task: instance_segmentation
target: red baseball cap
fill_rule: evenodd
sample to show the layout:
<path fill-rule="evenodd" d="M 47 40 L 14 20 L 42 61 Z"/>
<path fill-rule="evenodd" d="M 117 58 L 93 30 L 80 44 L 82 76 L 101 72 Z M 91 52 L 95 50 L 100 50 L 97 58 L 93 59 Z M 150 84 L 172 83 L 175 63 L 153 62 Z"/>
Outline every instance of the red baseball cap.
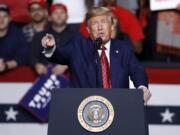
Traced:
<path fill-rule="evenodd" d="M 46 8 L 46 1 L 44 0 L 28 0 L 28 5 L 27 3 L 28 7 L 29 8 L 32 4 L 36 3 L 40 5 L 41 7 Z"/>
<path fill-rule="evenodd" d="M 50 14 L 56 10 L 57 9 L 61 8 L 62 9 L 67 13 L 67 8 L 64 4 L 60 3 L 54 3 L 56 4 L 52 4 L 50 8 Z"/>

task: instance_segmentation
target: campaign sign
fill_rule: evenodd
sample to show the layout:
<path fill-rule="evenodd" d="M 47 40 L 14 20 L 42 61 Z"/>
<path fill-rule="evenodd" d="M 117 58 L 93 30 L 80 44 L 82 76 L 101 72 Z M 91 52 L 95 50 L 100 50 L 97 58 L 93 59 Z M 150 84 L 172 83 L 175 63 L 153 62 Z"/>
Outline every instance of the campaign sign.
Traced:
<path fill-rule="evenodd" d="M 68 87 L 69 81 L 67 80 L 62 76 L 57 76 L 53 74 L 52 73 L 52 69 L 50 66 L 48 69 L 48 74 L 44 75 L 42 75 L 35 81 L 33 85 L 28 91 L 25 95 L 20 102 L 20 105 L 32 114 L 38 119 L 42 122 L 44 122 L 48 121 L 48 116 L 49 108 L 51 97 L 51 93 L 54 88 L 64 88 Z"/>

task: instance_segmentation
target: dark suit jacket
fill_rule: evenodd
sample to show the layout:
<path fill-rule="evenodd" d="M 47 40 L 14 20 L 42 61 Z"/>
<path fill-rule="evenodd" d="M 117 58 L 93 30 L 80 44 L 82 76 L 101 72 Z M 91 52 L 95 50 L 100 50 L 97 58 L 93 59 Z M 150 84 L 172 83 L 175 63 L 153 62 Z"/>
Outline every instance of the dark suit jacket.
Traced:
<path fill-rule="evenodd" d="M 82 36 L 78 36 L 73 40 L 68 43 L 65 47 L 57 49 L 55 51 L 51 58 L 48 59 L 52 62 L 69 65 L 70 77 L 70 87 L 87 88 L 92 88 L 96 87 L 96 69 L 94 57 L 94 49 L 93 42 L 91 39 L 85 38 Z M 111 78 L 112 88 L 129 88 L 129 75 L 135 86 L 136 87 L 143 85 L 147 87 L 148 87 L 148 81 L 147 76 L 142 66 L 138 61 L 135 56 L 133 52 L 131 42 L 127 41 L 119 40 L 111 40 L 110 51 L 110 68 Z M 99 63 L 99 72 L 98 77 L 100 85 L 101 88 L 102 86 L 101 69 Z"/>

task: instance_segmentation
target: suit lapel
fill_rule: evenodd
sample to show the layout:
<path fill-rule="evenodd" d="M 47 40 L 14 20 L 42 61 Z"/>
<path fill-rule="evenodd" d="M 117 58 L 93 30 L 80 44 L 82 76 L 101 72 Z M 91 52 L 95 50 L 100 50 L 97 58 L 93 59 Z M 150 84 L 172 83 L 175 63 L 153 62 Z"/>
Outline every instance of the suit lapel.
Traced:
<path fill-rule="evenodd" d="M 110 51 L 110 66 L 111 80 L 112 87 L 118 87 L 117 75 L 119 74 L 118 71 L 119 73 L 118 69 L 119 63 L 118 65 L 119 58 L 121 54 L 120 53 L 121 49 L 120 51 L 120 45 L 115 43 L 115 40 L 111 40 Z"/>

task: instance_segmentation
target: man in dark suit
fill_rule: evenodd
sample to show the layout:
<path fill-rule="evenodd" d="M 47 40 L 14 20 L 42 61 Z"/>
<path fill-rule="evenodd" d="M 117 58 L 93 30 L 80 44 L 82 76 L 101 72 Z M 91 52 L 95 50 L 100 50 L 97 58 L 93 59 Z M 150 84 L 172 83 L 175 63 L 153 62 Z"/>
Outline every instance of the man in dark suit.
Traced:
<path fill-rule="evenodd" d="M 86 17 L 88 25 L 88 29 L 90 33 L 90 38 L 86 38 L 82 36 L 78 36 L 73 40 L 68 43 L 65 47 L 57 49 L 55 40 L 53 36 L 49 34 L 43 37 L 42 41 L 42 45 L 45 49 L 44 53 L 47 58 L 52 62 L 60 63 L 63 64 L 67 64 L 69 67 L 70 75 L 71 87 L 92 88 L 96 87 L 111 88 L 129 88 L 129 76 L 134 84 L 136 88 L 140 88 L 143 89 L 144 95 L 145 105 L 151 96 L 151 92 L 147 89 L 148 87 L 148 79 L 143 67 L 139 63 L 134 55 L 132 47 L 131 42 L 122 40 L 111 39 L 111 35 L 114 30 L 114 22 L 113 15 L 110 9 L 103 7 L 96 7 L 88 12 Z M 98 38 L 103 39 L 99 50 L 95 50 L 93 44 Z"/>

